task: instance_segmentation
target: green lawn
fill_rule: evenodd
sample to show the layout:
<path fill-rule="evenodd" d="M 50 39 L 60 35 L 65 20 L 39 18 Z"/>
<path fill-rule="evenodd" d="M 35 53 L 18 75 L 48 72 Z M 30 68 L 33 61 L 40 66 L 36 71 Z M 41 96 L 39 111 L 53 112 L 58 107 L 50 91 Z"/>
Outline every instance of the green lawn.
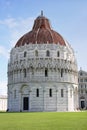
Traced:
<path fill-rule="evenodd" d="M 9 113 L 1 112 L 0 115 L 0 130 L 87 130 L 87 112 L 44 112 L 40 113 L 42 112 L 32 113 Z"/>

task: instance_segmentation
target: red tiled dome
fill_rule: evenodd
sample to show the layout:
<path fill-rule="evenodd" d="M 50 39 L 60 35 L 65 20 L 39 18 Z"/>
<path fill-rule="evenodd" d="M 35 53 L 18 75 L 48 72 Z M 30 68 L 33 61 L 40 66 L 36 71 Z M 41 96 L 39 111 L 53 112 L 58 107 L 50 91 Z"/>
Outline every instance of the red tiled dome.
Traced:
<path fill-rule="evenodd" d="M 58 33 L 56 31 L 52 30 L 48 19 L 42 15 L 38 17 L 37 17 L 35 21 L 34 20 L 34 24 L 32 30 L 21 37 L 16 44 L 15 47 L 23 46 L 25 44 L 30 44 L 28 43 L 36 44 L 34 43 L 41 44 L 45 44 L 43 43 L 47 44 L 45 43 L 51 44 L 55 44 L 66 45 L 64 40 L 62 36 Z"/>

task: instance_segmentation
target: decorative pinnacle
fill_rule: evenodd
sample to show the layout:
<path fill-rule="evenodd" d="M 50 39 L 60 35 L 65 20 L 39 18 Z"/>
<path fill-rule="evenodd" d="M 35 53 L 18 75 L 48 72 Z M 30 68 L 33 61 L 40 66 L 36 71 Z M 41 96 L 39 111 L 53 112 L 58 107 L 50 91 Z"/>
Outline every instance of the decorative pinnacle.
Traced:
<path fill-rule="evenodd" d="M 43 11 L 41 9 L 41 16 L 43 16 Z"/>

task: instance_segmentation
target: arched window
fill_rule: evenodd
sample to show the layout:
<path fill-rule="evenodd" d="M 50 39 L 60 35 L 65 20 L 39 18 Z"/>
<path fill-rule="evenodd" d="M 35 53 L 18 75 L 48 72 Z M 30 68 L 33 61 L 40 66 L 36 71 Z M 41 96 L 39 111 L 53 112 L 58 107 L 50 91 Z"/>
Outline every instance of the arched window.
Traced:
<path fill-rule="evenodd" d="M 16 90 L 14 90 L 14 98 L 16 98 Z"/>
<path fill-rule="evenodd" d="M 26 77 L 27 76 L 26 69 L 24 69 L 24 77 Z"/>
<path fill-rule="evenodd" d="M 39 89 L 36 89 L 36 97 L 39 97 Z"/>
<path fill-rule="evenodd" d="M 35 56 L 38 57 L 38 51 L 36 50 L 35 52 Z"/>
<path fill-rule="evenodd" d="M 61 69 L 61 77 L 63 77 L 63 69 Z"/>
<path fill-rule="evenodd" d="M 65 90 L 61 89 L 61 97 L 64 97 L 64 91 Z"/>
<path fill-rule="evenodd" d="M 27 54 L 27 53 L 25 50 L 24 55 L 25 58 Z"/>
<path fill-rule="evenodd" d="M 45 72 L 45 77 L 48 77 L 48 69 L 46 67 Z"/>
<path fill-rule="evenodd" d="M 52 89 L 49 89 L 49 97 L 52 97 Z"/>
<path fill-rule="evenodd" d="M 49 58 L 50 54 L 49 50 L 48 49 L 46 52 L 46 56 L 48 56 Z"/>
<path fill-rule="evenodd" d="M 57 57 L 60 57 L 60 52 L 58 50 L 57 55 Z"/>

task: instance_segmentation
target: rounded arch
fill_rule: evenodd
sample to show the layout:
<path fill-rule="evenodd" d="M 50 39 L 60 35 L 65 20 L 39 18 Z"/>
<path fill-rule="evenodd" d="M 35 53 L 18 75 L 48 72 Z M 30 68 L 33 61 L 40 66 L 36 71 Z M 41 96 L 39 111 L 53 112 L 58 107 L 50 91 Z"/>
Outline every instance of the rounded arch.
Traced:
<path fill-rule="evenodd" d="M 35 50 L 35 56 L 38 57 L 38 50 Z"/>
<path fill-rule="evenodd" d="M 23 93 L 25 93 L 26 90 L 28 90 L 27 93 L 29 92 L 29 86 L 27 84 L 23 84 L 20 88 L 20 92 Z"/>
<path fill-rule="evenodd" d="M 33 69 L 34 68 L 34 64 L 30 63 L 29 66 L 29 67 Z"/>
<path fill-rule="evenodd" d="M 38 63 L 38 68 L 41 68 L 41 63 Z"/>
<path fill-rule="evenodd" d="M 46 56 L 50 57 L 48 56 L 50 56 L 50 51 L 48 49 L 46 52 Z"/>

